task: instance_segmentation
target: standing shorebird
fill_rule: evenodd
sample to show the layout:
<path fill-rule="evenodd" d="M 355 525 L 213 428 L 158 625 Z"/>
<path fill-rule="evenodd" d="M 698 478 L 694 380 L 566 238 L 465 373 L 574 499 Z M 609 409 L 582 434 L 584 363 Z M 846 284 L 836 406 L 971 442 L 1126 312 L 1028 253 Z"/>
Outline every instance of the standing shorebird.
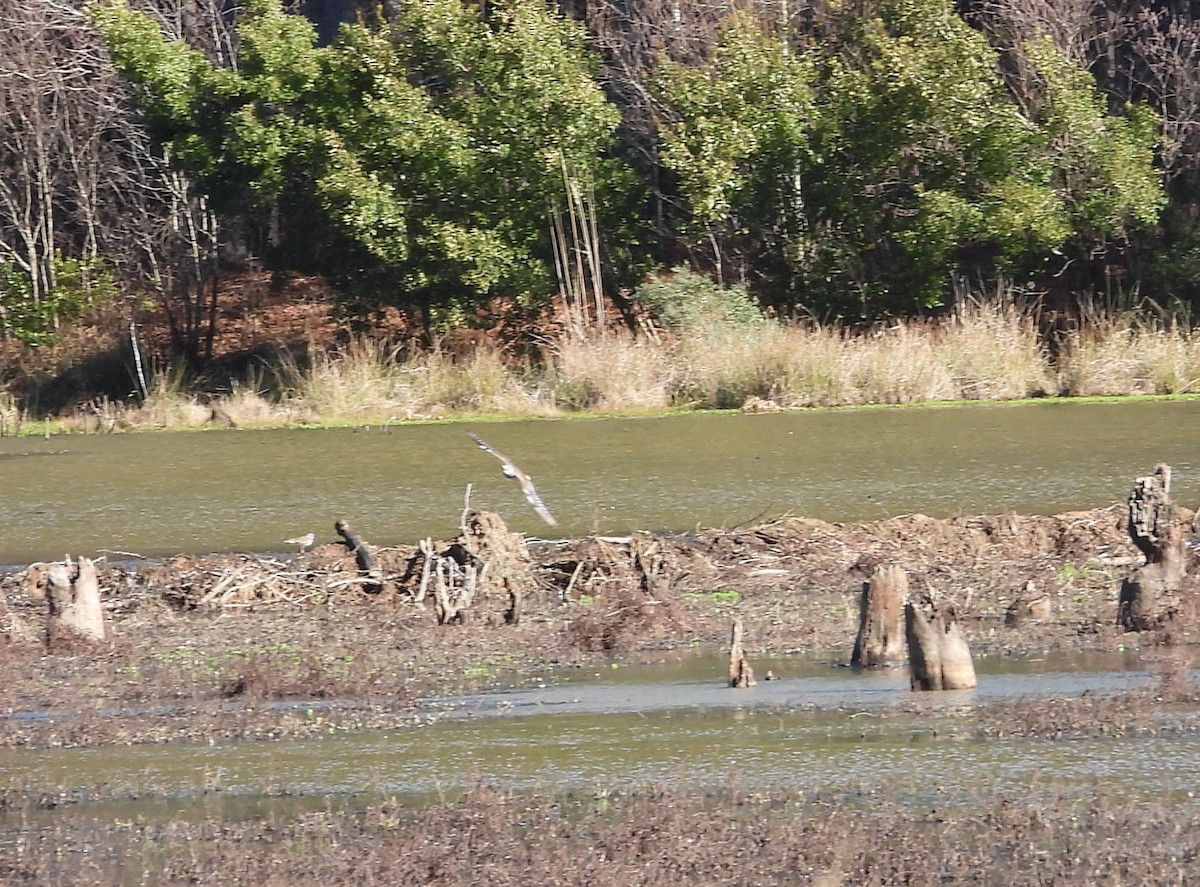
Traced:
<path fill-rule="evenodd" d="M 312 531 L 304 535 L 286 540 L 285 539 L 284 544 L 294 544 L 299 546 L 299 553 L 303 553 L 315 543 L 315 535 Z"/>
<path fill-rule="evenodd" d="M 518 467 L 506 456 L 492 447 L 475 434 L 468 432 L 471 439 L 482 449 L 500 460 L 502 473 L 507 477 L 517 480 L 520 484 L 526 500 L 549 525 L 556 526 L 558 522 L 547 507 L 536 489 L 530 476 Z"/>

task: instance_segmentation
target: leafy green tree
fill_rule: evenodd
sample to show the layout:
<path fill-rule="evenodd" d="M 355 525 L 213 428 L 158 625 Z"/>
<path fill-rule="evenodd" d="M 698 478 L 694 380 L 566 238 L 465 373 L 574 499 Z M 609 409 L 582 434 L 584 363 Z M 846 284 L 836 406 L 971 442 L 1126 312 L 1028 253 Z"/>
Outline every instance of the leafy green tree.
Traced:
<path fill-rule="evenodd" d="M 673 114 L 663 127 L 667 164 L 676 172 L 696 224 L 693 240 L 715 244 L 719 258 L 735 257 L 765 302 L 851 318 L 867 318 L 941 304 L 955 270 L 967 269 L 994 274 L 1033 264 L 1035 258 L 1072 240 L 1091 240 L 1152 219 L 1161 205 L 1161 190 L 1153 165 L 1153 117 L 1135 108 L 1124 118 L 1108 115 L 1088 73 L 1047 47 L 1037 58 L 1048 86 L 1035 109 L 1020 106 L 999 73 L 997 53 L 942 0 L 882 0 L 870 14 L 834 8 L 822 25 L 822 39 L 799 51 L 744 17 L 734 17 L 706 68 L 665 65 L 657 88 Z"/>
<path fill-rule="evenodd" d="M 506 0 L 483 11 L 454 0 L 420 0 L 402 7 L 395 22 L 378 29 L 346 25 L 332 44 L 319 48 L 309 22 L 284 13 L 273 0 L 251 0 L 239 22 L 240 58 L 237 68 L 216 68 L 194 50 L 162 40 L 148 20 L 110 1 L 98 13 L 121 69 L 142 88 L 148 119 L 180 163 L 206 184 L 225 209 L 262 228 L 264 216 L 278 220 L 289 256 L 308 254 L 316 267 L 341 280 L 360 302 L 417 305 L 431 321 L 439 315 L 462 316 L 473 302 L 499 293 L 532 302 L 551 293 L 554 277 L 547 216 L 564 192 L 563 168 L 604 192 L 627 185 L 620 169 L 601 159 L 613 140 L 619 112 L 602 95 L 581 29 L 553 13 L 541 0 Z"/>
<path fill-rule="evenodd" d="M 74 259 L 57 252 L 53 255 L 54 282 L 49 290 L 34 298 L 31 276 L 12 262 L 0 262 L 0 335 L 9 336 L 26 345 L 41 345 L 55 341 L 60 323 L 73 321 L 91 306 L 116 299 L 118 291 L 113 274 L 99 259 Z"/>
<path fill-rule="evenodd" d="M 674 63 L 663 64 L 655 85 L 670 112 L 662 130 L 664 138 L 663 163 L 679 177 L 679 188 L 690 207 L 691 225 L 684 232 L 697 242 L 714 244 L 713 258 L 720 268 L 727 258 L 743 261 L 742 269 L 727 269 L 739 277 L 758 275 L 770 286 L 789 288 L 797 283 L 813 241 L 805 180 L 818 163 L 813 149 L 822 121 L 813 86 L 817 74 L 809 57 L 790 53 L 784 44 L 767 34 L 750 16 L 734 16 L 706 68 L 696 68 Z"/>

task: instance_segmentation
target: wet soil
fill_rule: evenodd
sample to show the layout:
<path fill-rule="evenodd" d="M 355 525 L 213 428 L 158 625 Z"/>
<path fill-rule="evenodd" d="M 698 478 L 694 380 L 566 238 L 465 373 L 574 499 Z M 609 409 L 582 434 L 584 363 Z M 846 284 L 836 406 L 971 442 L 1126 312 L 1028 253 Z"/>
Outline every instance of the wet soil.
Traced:
<path fill-rule="evenodd" d="M 1194 729 L 1195 692 L 1184 678 L 1200 635 L 1191 611 L 1192 579 L 1159 629 L 1130 635 L 1114 625 L 1120 580 L 1141 561 L 1125 532 L 1125 506 L 1050 516 L 992 515 L 939 520 L 912 514 L 866 524 L 835 524 L 793 517 L 750 528 L 671 536 L 594 537 L 539 543 L 506 554 L 457 623 L 440 625 L 432 582 L 418 547 L 376 548 L 377 573 L 365 575 L 344 545 L 330 545 L 291 556 L 226 555 L 101 565 L 102 596 L 113 639 L 103 644 L 45 647 L 46 608 L 32 568 L 0 578 L 9 609 L 0 641 L 2 744 L 38 747 L 232 738 L 267 739 L 398 726 L 419 721 L 418 698 L 513 684 L 554 669 L 647 661 L 723 650 L 734 618 L 743 620 L 748 655 L 818 652 L 847 663 L 854 643 L 862 585 L 877 565 L 898 564 L 909 573 L 910 584 L 954 605 L 975 654 L 1021 655 L 1142 648 L 1162 660 L 1163 686 L 1118 700 L 1083 699 L 1017 707 L 998 706 L 974 728 L 990 734 Z M 1037 594 L 1050 599 L 1049 616 L 1009 627 L 1004 616 L 1015 599 Z M 319 725 L 306 705 L 321 700 Z M 453 554 L 453 540 L 433 547 Z"/>

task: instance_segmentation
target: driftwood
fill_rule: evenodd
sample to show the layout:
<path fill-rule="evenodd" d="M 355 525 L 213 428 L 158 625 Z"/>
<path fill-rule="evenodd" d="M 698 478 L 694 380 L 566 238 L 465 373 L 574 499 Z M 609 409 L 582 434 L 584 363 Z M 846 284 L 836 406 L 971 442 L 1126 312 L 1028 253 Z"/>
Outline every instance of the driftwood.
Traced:
<path fill-rule="evenodd" d="M 1039 592 L 1034 582 L 1030 579 L 1016 599 L 1008 607 L 1005 614 L 1005 627 L 1016 628 L 1028 623 L 1042 621 L 1048 619 L 1051 614 L 1051 600 L 1048 594 Z"/>
<path fill-rule="evenodd" d="M 1128 532 L 1132 541 L 1146 557 L 1146 563 L 1132 572 L 1123 580 L 1119 596 L 1117 621 L 1126 631 L 1142 631 L 1158 627 L 1172 616 L 1176 608 L 1174 599 L 1186 574 L 1187 556 L 1184 525 L 1177 508 L 1170 498 L 1171 468 L 1161 462 L 1151 475 L 1137 479 L 1128 501 Z"/>
<path fill-rule="evenodd" d="M 935 604 L 929 593 L 921 593 L 906 605 L 906 635 L 908 647 L 912 689 L 922 691 L 968 689 L 977 686 L 975 670 L 966 638 L 952 606 Z"/>
<path fill-rule="evenodd" d="M 335 523 L 335 530 L 344 540 L 347 547 L 355 557 L 358 568 L 368 581 L 366 589 L 377 592 L 383 589 L 383 574 L 376 558 L 369 545 L 353 530 L 345 519 L 338 519 Z"/>
<path fill-rule="evenodd" d="M 502 595 L 508 600 L 502 617 L 507 624 L 519 624 L 525 591 L 533 582 L 532 562 L 522 536 L 511 532 L 496 513 L 468 509 L 463 514 L 460 536 L 439 552 L 431 538 L 420 541 L 417 555 L 410 559 L 409 577 L 415 577 L 419 560 L 419 581 L 413 593 L 414 602 L 422 602 L 428 594 L 433 594 L 439 624 L 460 623 L 466 621 L 470 607 L 480 600 Z"/>
<path fill-rule="evenodd" d="M 101 603 L 98 577 L 94 562 L 86 558 L 80 558 L 76 566 L 68 558 L 66 562 L 51 564 L 46 574 L 46 596 L 49 603 L 49 620 L 47 624 L 47 647 L 52 650 L 57 646 L 76 640 L 94 643 L 110 640 L 109 630 L 105 621 Z"/>
<path fill-rule="evenodd" d="M 907 573 L 897 565 L 881 566 L 876 568 L 868 582 L 864 583 L 861 594 L 859 628 L 851 662 L 854 667 L 882 667 L 901 662 L 904 656 L 904 607 L 909 588 Z"/>
<path fill-rule="evenodd" d="M 756 684 L 753 674 L 753 670 L 750 666 L 743 647 L 743 636 L 744 628 L 742 619 L 738 619 L 733 622 L 731 637 L 729 672 L 729 685 L 733 688 L 749 688 Z"/>
<path fill-rule="evenodd" d="M 433 591 L 438 623 L 442 625 L 465 622 L 471 605 L 474 601 L 477 588 L 478 572 L 474 564 L 460 565 L 451 558 L 438 556 L 433 567 L 434 587 Z"/>

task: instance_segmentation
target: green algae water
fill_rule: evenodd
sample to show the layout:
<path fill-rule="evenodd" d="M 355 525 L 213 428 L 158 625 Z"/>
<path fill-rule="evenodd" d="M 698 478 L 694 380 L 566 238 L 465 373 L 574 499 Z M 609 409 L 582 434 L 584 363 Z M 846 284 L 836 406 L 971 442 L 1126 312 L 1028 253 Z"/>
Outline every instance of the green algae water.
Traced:
<path fill-rule="evenodd" d="M 480 424 L 435 424 L 328 430 L 219 431 L 0 439 L 0 512 L 9 531 L 0 536 L 0 565 L 73 555 L 152 556 L 220 551 L 284 552 L 282 540 L 314 531 L 320 541 L 336 541 L 334 521 L 344 517 L 373 545 L 412 544 L 419 538 L 453 536 L 467 495 L 473 507 L 496 511 L 517 531 L 558 537 L 643 530 L 687 532 L 702 527 L 734 527 L 789 513 L 833 521 L 863 521 L 919 511 L 938 518 L 964 513 L 1053 513 L 1123 503 L 1135 479 L 1163 460 L 1175 467 L 1173 496 L 1190 507 L 1200 495 L 1195 432 L 1200 426 L 1200 402 L 1046 403 L 836 411 L 803 411 L 761 415 L 703 414 L 655 418 L 538 420 Z M 466 437 L 474 429 L 530 473 L 560 525 L 549 528 L 526 504 L 517 485 L 500 474 L 498 463 Z"/>

